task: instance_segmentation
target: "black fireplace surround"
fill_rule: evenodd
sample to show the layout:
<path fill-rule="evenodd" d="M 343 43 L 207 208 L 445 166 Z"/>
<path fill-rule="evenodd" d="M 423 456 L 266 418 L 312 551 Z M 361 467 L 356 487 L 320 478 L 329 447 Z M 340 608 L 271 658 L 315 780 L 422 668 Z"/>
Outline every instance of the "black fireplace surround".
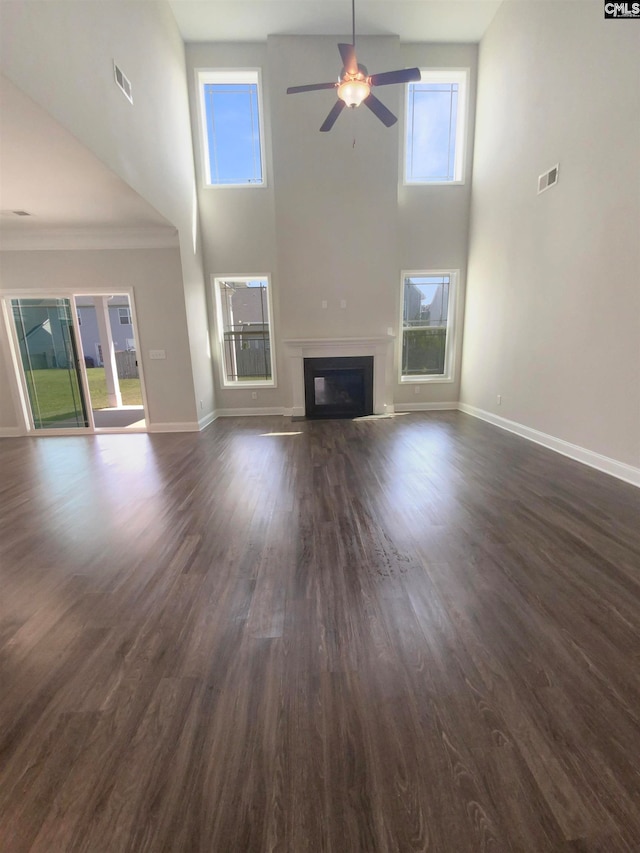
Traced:
<path fill-rule="evenodd" d="M 373 356 L 362 356 L 358 357 L 338 357 L 304 358 L 305 412 L 307 418 L 350 418 L 373 414 Z"/>

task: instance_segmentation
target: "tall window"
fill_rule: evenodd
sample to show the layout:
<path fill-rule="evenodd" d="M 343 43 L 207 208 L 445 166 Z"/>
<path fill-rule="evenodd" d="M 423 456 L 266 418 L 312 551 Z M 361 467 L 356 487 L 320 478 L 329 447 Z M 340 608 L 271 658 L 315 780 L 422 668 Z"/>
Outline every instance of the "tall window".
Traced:
<path fill-rule="evenodd" d="M 270 289 L 268 277 L 235 277 L 215 278 L 214 283 L 217 313 L 218 333 L 221 347 L 223 371 L 223 384 L 227 387 L 245 387 L 253 385 L 275 386 L 271 325 L 271 306 Z"/>
<path fill-rule="evenodd" d="M 421 81 L 408 84 L 406 118 L 405 183 L 449 183 L 462 182 L 464 178 L 464 148 L 466 132 L 468 69 L 422 69 Z"/>
<path fill-rule="evenodd" d="M 402 298 L 400 372 L 400 382 L 415 381 L 448 381 L 452 379 L 453 365 L 453 344 L 456 272 L 451 271 L 404 272 L 402 282 Z"/>
<path fill-rule="evenodd" d="M 255 70 L 227 70 L 223 71 L 198 71 L 201 127 L 203 139 L 205 181 L 208 186 L 237 186 L 264 185 L 264 166 L 259 79 L 259 72 Z"/>

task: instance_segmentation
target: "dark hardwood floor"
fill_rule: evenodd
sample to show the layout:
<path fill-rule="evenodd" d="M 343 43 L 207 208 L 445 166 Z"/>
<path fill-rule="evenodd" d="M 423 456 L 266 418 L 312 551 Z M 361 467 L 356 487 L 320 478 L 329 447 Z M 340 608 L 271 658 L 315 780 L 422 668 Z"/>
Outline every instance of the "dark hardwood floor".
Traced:
<path fill-rule="evenodd" d="M 640 850 L 640 490 L 461 414 L 449 412 L 360 421 L 291 422 L 281 418 L 221 419 L 202 433 L 0 440 L 0 848 L 3 853 L 174 851 L 178 853 L 342 853 L 507 851 L 605 853 Z"/>

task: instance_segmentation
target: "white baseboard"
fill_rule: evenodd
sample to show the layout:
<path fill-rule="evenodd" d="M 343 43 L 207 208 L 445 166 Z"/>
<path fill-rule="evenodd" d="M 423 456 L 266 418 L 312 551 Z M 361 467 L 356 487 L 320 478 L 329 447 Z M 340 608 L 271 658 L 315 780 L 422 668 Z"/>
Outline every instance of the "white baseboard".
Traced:
<path fill-rule="evenodd" d="M 149 423 L 147 432 L 151 433 L 185 432 L 198 432 L 200 429 L 198 422 L 181 422 L 177 423 Z"/>
<path fill-rule="evenodd" d="M 0 438 L 7 437 L 19 437 L 24 435 L 24 431 L 17 427 L 5 427 L 0 429 Z"/>
<path fill-rule="evenodd" d="M 433 411 L 458 410 L 458 402 L 419 402 L 417 403 L 396 403 L 394 408 L 396 412 Z"/>
<path fill-rule="evenodd" d="M 231 417 L 254 416 L 271 416 L 269 415 L 283 416 L 291 411 L 282 407 L 265 407 L 263 408 L 240 408 L 220 409 L 216 410 L 216 417 Z"/>
<path fill-rule="evenodd" d="M 556 452 L 636 486 L 640 488 L 640 468 L 626 464 L 526 426 L 486 411 L 464 403 L 458 403 L 458 409 L 462 412 L 483 420 L 504 430 L 511 432 Z"/>
<path fill-rule="evenodd" d="M 215 410 L 202 417 L 198 419 L 198 429 L 201 431 L 214 421 L 218 416 L 218 414 Z"/>

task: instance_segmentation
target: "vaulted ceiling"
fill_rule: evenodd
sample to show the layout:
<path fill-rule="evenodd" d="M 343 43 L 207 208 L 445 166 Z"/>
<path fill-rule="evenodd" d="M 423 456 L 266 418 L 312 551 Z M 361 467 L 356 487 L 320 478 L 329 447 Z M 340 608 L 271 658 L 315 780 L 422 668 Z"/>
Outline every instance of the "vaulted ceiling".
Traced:
<path fill-rule="evenodd" d="M 42 109 L 5 78 L 0 78 L 0 107 L 2 114 L 0 181 L 0 224 L 5 237 L 33 233 L 34 229 L 75 229 L 90 226 L 96 228 L 166 228 L 171 227 L 158 213 Z M 269 34 L 307 34 L 348 35 L 351 29 L 351 3 L 346 0 L 181 0 L 171 0 L 170 4 L 184 41 L 264 41 Z M 500 0 L 356 0 L 356 33 L 364 35 L 397 33 L 402 41 L 479 41 L 500 4 Z M 15 215 L 16 209 L 32 215 L 27 217 Z"/>
<path fill-rule="evenodd" d="M 0 140 L 0 223 L 4 240 L 11 241 L 35 230 L 102 228 L 170 228 L 169 223 L 142 198 L 44 110 L 5 77 L 0 74 L 0 113 L 2 117 Z"/>

